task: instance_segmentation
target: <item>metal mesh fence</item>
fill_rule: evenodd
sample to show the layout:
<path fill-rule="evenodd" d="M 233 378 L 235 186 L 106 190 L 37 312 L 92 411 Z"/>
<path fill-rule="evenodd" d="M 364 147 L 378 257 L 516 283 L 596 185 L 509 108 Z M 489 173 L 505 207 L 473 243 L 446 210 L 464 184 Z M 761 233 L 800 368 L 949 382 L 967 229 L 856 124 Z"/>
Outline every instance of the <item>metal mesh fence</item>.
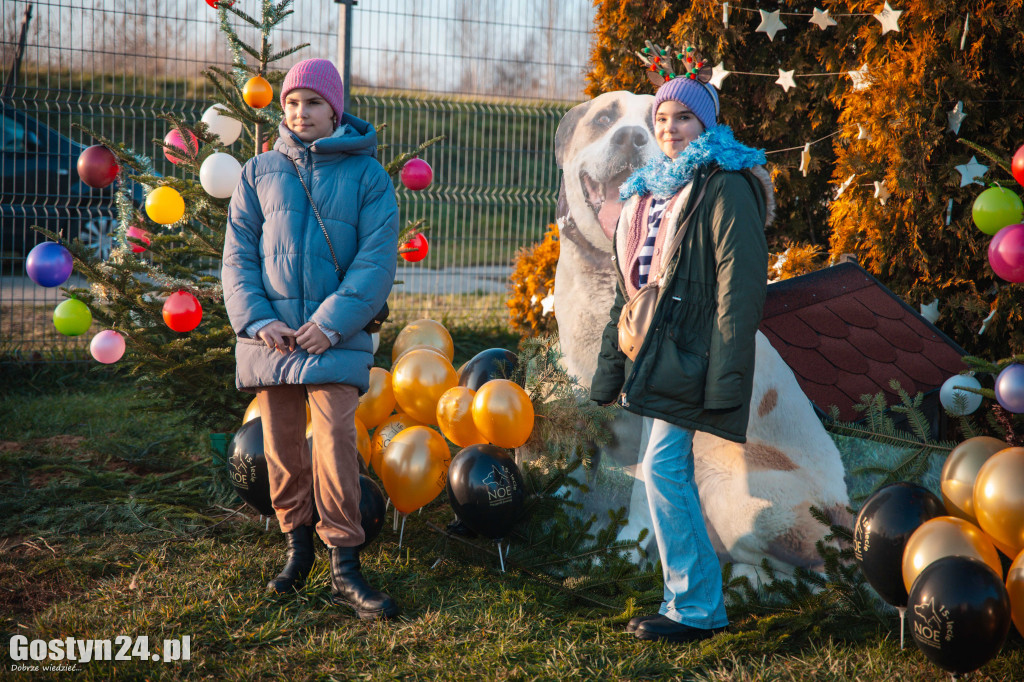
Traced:
<path fill-rule="evenodd" d="M 385 160 L 439 134 L 447 138 L 423 154 L 435 171 L 432 187 L 417 193 L 398 189 L 403 223 L 425 217 L 429 222 L 430 256 L 420 264 L 402 266 L 392 300 L 397 313 L 454 318 L 483 315 L 503 317 L 507 278 L 515 251 L 538 240 L 553 217 L 559 179 L 551 150 L 556 125 L 566 109 L 581 100 L 594 10 L 589 0 L 510 0 L 501 4 L 459 0 L 362 0 L 352 9 L 351 112 L 384 127 Z M 23 355 L 68 351 L 77 356 L 97 329 L 75 338 L 62 337 L 51 324 L 52 309 L 64 296 L 59 290 L 37 287 L 24 273 L 25 255 L 42 238 L 30 226 L 40 224 L 108 252 L 116 214 L 109 190 L 92 190 L 77 181 L 73 168 L 82 146 L 93 143 L 71 124 L 88 126 L 153 158 L 160 173 L 175 173 L 154 141 L 168 132 L 161 112 L 196 121 L 211 103 L 213 89 L 201 74 L 208 65 L 230 65 L 230 50 L 217 28 L 217 12 L 199 0 L 64 0 L 42 1 L 1 0 L 3 80 L 10 79 L 26 7 L 32 10 L 16 84 L 2 104 L 3 132 L 0 171 L 0 350 L 17 350 Z M 292 14 L 271 38 L 278 49 L 307 42 L 311 45 L 277 66 L 318 55 L 339 62 L 339 4 L 328 0 L 296 0 Z M 237 0 L 243 10 L 256 16 L 260 3 L 256 0 Z M 243 40 L 255 42 L 256 34 L 234 22 Z"/>

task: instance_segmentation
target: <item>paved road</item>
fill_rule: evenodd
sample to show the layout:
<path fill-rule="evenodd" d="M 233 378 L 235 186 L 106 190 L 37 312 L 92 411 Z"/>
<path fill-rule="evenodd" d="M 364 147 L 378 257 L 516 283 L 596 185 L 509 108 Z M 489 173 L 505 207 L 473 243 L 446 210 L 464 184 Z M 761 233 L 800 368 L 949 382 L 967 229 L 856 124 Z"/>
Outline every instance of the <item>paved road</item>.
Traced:
<path fill-rule="evenodd" d="M 397 271 L 395 293 L 434 294 L 506 293 L 508 289 L 508 278 L 512 270 L 511 266 L 479 266 L 433 270 L 423 266 L 400 266 Z M 28 301 L 40 304 L 59 301 L 64 297 L 63 292 L 56 288 L 50 289 L 38 286 L 29 277 L 0 277 L 0 303 L 5 304 Z M 87 287 L 87 280 L 74 274 L 68 284 L 75 286 Z"/>

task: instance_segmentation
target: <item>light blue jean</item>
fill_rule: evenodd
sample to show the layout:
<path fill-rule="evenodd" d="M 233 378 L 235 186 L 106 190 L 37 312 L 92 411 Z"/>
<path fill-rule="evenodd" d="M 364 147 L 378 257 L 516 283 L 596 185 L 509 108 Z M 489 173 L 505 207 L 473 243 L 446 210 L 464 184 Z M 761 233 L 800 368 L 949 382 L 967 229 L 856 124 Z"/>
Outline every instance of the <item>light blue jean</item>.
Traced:
<path fill-rule="evenodd" d="M 658 419 L 643 417 L 643 426 L 648 445 L 643 457 L 642 468 L 653 527 L 664 575 L 664 600 L 658 612 L 677 622 L 693 627 L 707 629 L 722 627 L 728 624 L 724 603 L 720 563 L 710 541 L 702 514 L 697 487 L 694 478 L 693 431 Z"/>

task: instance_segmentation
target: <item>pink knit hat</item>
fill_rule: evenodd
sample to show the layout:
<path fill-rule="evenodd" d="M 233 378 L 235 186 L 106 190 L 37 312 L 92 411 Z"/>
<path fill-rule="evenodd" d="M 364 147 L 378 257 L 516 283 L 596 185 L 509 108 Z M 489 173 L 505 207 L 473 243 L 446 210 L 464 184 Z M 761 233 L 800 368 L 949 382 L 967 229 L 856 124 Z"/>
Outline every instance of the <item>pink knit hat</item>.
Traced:
<path fill-rule="evenodd" d="M 314 91 L 324 98 L 334 111 L 336 118 L 336 124 L 340 125 L 341 120 L 344 109 L 344 89 L 341 77 L 337 69 L 332 62 L 324 59 L 307 59 L 296 64 L 289 70 L 285 78 L 281 89 L 280 102 L 284 109 L 286 96 L 290 91 L 300 88 L 306 88 Z"/>

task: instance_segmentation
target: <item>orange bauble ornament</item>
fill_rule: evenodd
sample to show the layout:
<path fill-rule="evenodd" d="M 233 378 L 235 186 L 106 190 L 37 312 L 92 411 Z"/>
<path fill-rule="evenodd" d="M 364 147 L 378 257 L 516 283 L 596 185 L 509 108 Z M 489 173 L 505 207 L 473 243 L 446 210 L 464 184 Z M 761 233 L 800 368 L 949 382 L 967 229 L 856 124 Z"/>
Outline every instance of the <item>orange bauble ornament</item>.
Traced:
<path fill-rule="evenodd" d="M 273 99 L 273 89 L 269 82 L 262 76 L 258 75 L 248 80 L 243 89 L 243 100 L 251 107 L 259 109 L 263 108 L 270 104 Z"/>

